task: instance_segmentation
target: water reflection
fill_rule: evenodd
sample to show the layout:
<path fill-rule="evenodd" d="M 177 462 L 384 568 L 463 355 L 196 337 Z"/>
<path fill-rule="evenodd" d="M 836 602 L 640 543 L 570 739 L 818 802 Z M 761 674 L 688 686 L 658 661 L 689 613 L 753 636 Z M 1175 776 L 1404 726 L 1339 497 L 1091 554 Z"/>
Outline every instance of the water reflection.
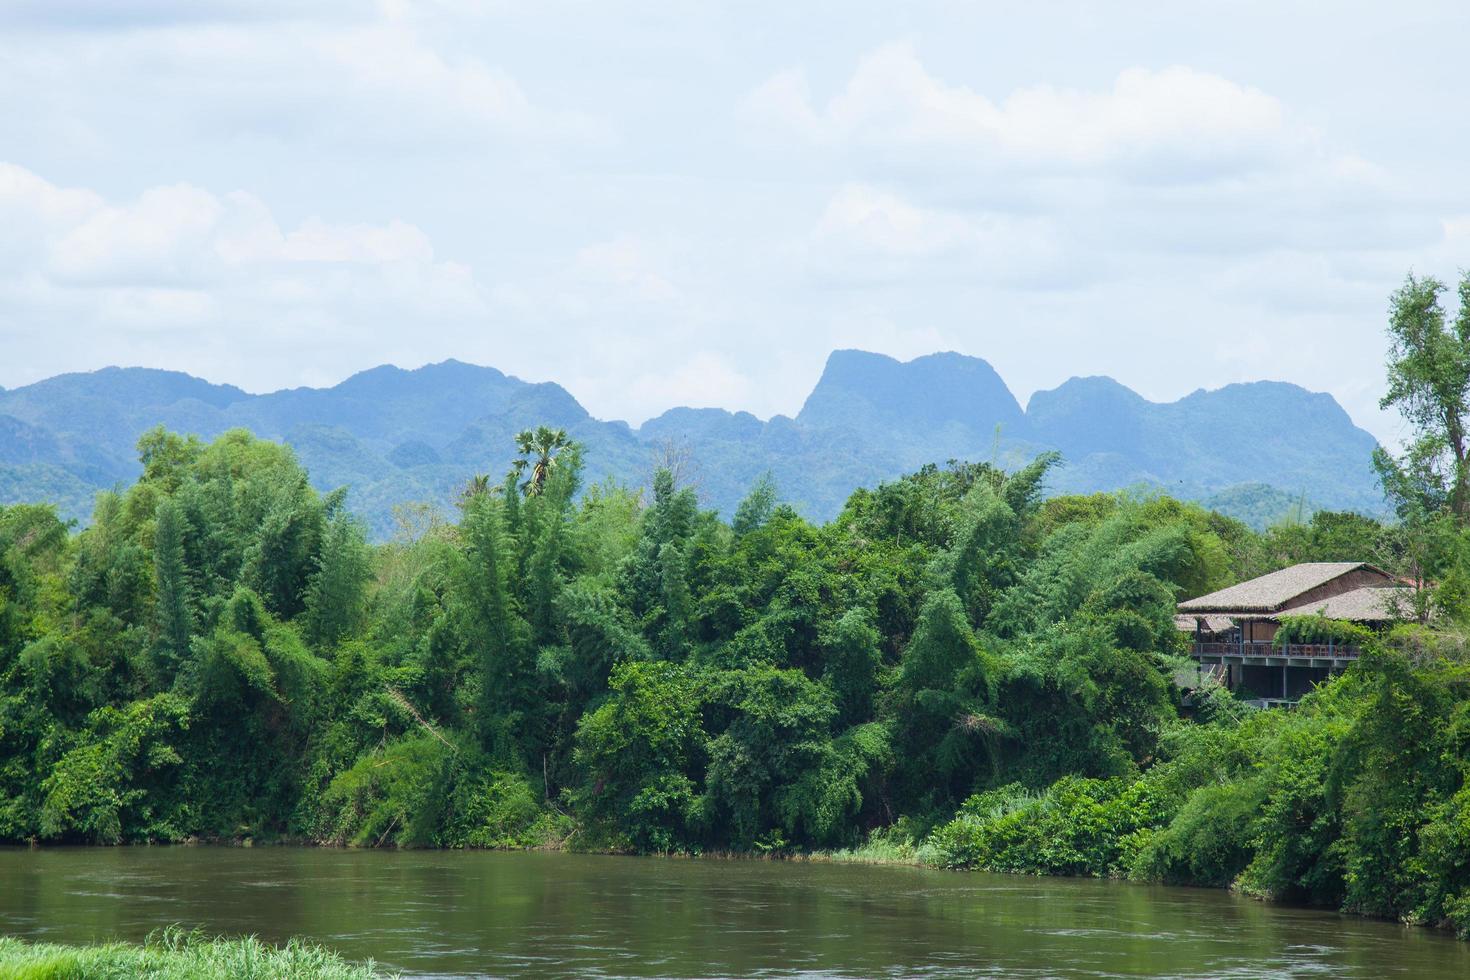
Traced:
<path fill-rule="evenodd" d="M 297 934 L 405 972 L 444 976 L 906 976 L 1133 977 L 1461 977 L 1470 973 L 1470 949 L 1439 934 L 1317 912 L 1270 907 L 1215 891 L 1140 887 L 1121 883 L 940 873 L 921 869 L 468 852 L 360 852 L 288 848 L 127 848 L 0 851 L 0 931 L 65 942 L 141 937 L 169 923 L 281 942 Z"/>

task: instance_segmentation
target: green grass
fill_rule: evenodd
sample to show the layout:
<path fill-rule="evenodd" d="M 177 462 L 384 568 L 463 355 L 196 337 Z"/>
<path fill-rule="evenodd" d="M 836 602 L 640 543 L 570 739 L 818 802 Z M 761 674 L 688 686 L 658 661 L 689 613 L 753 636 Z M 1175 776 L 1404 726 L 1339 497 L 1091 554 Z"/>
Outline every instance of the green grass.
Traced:
<path fill-rule="evenodd" d="M 123 943 L 83 946 L 31 943 L 0 936 L 0 980 L 119 980 L 137 978 L 152 980 L 234 980 L 290 978 L 294 980 L 371 980 L 385 976 L 374 969 L 373 963 L 351 964 L 327 949 L 294 940 L 279 949 L 251 937 L 242 939 L 209 938 L 168 929 L 151 937 L 141 945 Z"/>
<path fill-rule="evenodd" d="M 937 865 L 935 849 L 916 828 L 904 822 L 897 825 L 874 830 L 864 842 L 854 847 L 819 851 L 806 855 L 806 859 L 817 862 L 863 864 L 930 866 Z"/>
<path fill-rule="evenodd" d="M 832 850 L 817 851 L 805 856 L 807 860 L 820 863 L 870 864 L 877 865 L 906 865 L 920 867 L 938 867 L 936 850 L 927 841 L 917 844 L 888 841 L 870 841 L 856 847 Z"/>

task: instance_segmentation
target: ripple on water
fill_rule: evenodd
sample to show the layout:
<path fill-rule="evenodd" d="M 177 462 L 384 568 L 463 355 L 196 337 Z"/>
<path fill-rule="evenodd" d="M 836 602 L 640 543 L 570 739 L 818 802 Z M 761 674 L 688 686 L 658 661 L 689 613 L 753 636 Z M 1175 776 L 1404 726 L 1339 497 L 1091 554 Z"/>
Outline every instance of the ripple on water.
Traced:
<path fill-rule="evenodd" d="M 1178 978 L 1319 978 L 1440 980 L 1470 976 L 1470 956 L 1461 945 L 1432 934 L 1317 912 L 1273 908 L 1212 891 L 1133 887 L 1116 883 L 967 875 L 870 866 L 708 862 L 534 854 L 340 852 L 284 848 L 249 852 L 200 849 L 43 850 L 40 855 L 0 851 L 0 921 L 6 932 L 58 941 L 88 941 L 111 936 L 136 940 L 169 921 L 188 921 L 214 933 L 303 936 L 416 977 L 788 977 L 824 980 L 852 977 Z"/>

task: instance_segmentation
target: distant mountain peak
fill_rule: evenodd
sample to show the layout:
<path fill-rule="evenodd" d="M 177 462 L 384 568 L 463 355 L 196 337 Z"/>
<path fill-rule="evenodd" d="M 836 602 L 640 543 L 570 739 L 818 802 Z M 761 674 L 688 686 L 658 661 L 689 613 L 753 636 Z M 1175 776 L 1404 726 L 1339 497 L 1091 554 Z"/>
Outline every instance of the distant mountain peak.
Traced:
<path fill-rule="evenodd" d="M 820 379 L 796 418 L 802 424 L 815 427 L 858 427 L 879 422 L 919 428 L 956 422 L 966 427 L 989 433 L 995 425 L 1010 426 L 1020 423 L 1023 414 L 1020 405 L 993 367 L 986 360 L 952 352 L 934 353 L 903 362 L 885 355 L 855 350 L 837 350 L 830 355 Z"/>
<path fill-rule="evenodd" d="M 1031 403 L 1039 396 L 1049 396 L 1064 392 L 1085 392 L 1091 394 L 1113 395 L 1143 402 L 1149 401 L 1130 388 L 1108 375 L 1090 375 L 1082 376 L 1074 375 L 1055 388 L 1036 392 L 1028 402 L 1027 411 L 1031 411 Z"/>
<path fill-rule="evenodd" d="M 496 368 L 471 364 L 451 358 L 443 361 L 424 364 L 420 367 L 408 369 L 389 364 L 380 365 L 355 373 L 328 390 L 368 390 L 385 387 L 411 386 L 426 381 L 436 381 L 450 383 L 459 381 L 490 382 L 506 381 L 508 377 Z"/>
<path fill-rule="evenodd" d="M 234 385 L 213 383 L 178 370 L 127 366 L 109 366 L 94 371 L 64 373 L 4 393 L 10 397 L 38 396 L 43 400 L 55 394 L 70 392 L 77 396 L 84 394 L 117 400 L 135 406 L 171 404 L 187 397 L 219 407 L 252 396 Z"/>

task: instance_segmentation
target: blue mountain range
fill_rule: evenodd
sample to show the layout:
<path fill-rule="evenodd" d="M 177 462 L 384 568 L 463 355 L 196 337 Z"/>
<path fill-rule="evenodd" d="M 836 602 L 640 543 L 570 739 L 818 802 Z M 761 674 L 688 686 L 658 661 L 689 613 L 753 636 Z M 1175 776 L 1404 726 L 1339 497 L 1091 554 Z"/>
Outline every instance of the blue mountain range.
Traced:
<path fill-rule="evenodd" d="M 473 473 L 501 475 L 511 462 L 514 433 L 542 423 L 560 427 L 585 446 L 588 477 L 645 486 L 657 464 L 676 458 L 707 504 L 728 515 L 754 482 L 770 472 L 782 497 L 814 520 L 830 519 L 854 489 L 894 478 L 926 463 L 960 459 L 1017 466 L 1044 450 L 1060 450 L 1065 460 L 1052 476 L 1051 492 L 1090 492 L 1142 486 L 1197 500 L 1260 525 L 1298 504 L 1379 514 L 1385 508 L 1369 462 L 1376 440 L 1353 423 L 1332 396 L 1277 381 L 1236 384 L 1156 404 L 1107 377 L 1073 378 L 1055 389 L 1036 393 L 1024 408 L 986 360 L 942 352 L 905 362 L 858 350 L 831 353 L 823 373 L 796 418 L 676 407 L 638 427 L 594 418 L 561 385 L 526 382 L 497 370 L 451 360 L 411 370 L 382 365 L 327 389 L 298 388 L 257 395 L 173 371 L 121 367 L 64 375 L 0 393 L 0 502 L 52 500 L 69 516 L 85 520 L 95 492 L 134 480 L 139 471 L 135 447 L 140 434 L 156 424 L 209 438 L 236 426 L 292 445 L 320 489 L 350 486 L 349 501 L 380 537 L 390 532 L 395 504 L 426 500 L 450 512 L 455 495 Z"/>

